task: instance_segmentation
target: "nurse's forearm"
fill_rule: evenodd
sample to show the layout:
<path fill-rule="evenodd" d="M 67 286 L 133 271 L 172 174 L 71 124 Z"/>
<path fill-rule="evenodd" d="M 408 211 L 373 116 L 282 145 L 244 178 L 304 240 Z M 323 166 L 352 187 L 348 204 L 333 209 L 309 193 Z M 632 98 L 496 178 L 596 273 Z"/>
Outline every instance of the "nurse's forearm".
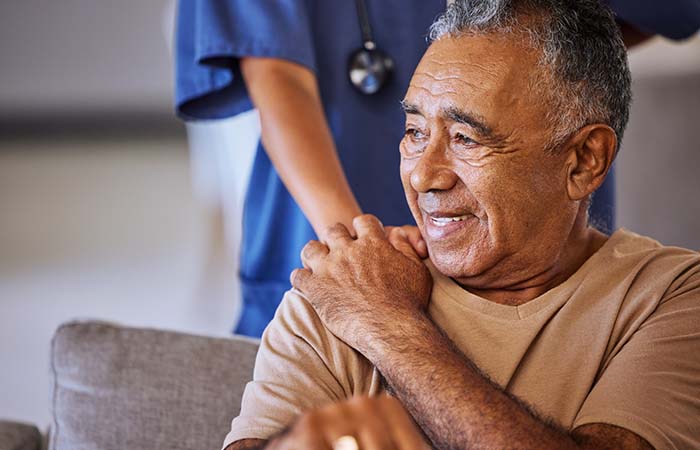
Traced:
<path fill-rule="evenodd" d="M 315 76 L 310 70 L 299 65 L 278 59 L 260 58 L 244 58 L 241 62 L 241 70 L 252 101 L 259 110 L 262 128 L 262 141 L 273 164 L 285 185 L 302 210 L 321 239 L 326 228 L 339 221 L 352 230 L 352 218 L 362 213 L 350 188 L 338 158 L 333 140 L 324 115 Z"/>

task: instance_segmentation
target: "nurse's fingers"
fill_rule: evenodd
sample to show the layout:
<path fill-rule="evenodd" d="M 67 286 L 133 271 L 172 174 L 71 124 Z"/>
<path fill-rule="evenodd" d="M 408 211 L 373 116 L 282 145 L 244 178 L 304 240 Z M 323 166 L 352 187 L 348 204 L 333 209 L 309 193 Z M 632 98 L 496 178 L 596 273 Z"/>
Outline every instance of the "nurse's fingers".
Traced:
<path fill-rule="evenodd" d="M 428 257 L 428 251 L 426 243 L 422 236 L 418 227 L 409 225 L 405 225 L 400 227 L 400 228 L 406 235 L 413 248 L 421 259 L 424 259 Z"/>
<path fill-rule="evenodd" d="M 359 238 L 366 238 L 385 239 L 385 234 L 383 225 L 376 216 L 369 214 L 366 214 L 355 217 L 353 220 L 353 226 Z"/>
<path fill-rule="evenodd" d="M 421 259 L 417 252 L 410 241 L 408 236 L 402 228 L 393 227 L 390 231 L 387 236 L 389 241 L 395 249 L 399 251 L 406 256 L 412 259 L 417 260 Z"/>

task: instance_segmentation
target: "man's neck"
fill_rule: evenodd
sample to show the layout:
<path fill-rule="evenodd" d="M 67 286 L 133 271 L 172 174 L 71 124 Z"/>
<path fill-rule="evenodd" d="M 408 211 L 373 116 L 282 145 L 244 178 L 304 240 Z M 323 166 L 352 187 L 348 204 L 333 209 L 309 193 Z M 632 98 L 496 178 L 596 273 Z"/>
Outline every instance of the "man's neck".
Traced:
<path fill-rule="evenodd" d="M 571 234 L 559 257 L 552 265 L 541 270 L 537 273 L 530 274 L 512 282 L 505 286 L 494 289 L 487 288 L 483 289 L 472 285 L 462 285 L 463 288 L 476 295 L 495 303 L 512 306 L 518 306 L 526 303 L 538 297 L 569 279 L 586 261 L 604 245 L 609 237 L 587 224 L 587 217 L 582 222 L 575 224 Z"/>

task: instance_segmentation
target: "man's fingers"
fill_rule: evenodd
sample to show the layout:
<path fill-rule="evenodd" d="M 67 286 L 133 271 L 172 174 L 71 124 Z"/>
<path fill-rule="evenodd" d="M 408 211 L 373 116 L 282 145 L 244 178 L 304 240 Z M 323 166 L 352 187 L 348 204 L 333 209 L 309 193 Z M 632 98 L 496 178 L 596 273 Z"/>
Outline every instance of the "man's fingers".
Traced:
<path fill-rule="evenodd" d="M 301 260 L 305 268 L 309 269 L 314 270 L 320 258 L 327 255 L 329 252 L 329 248 L 325 245 L 317 241 L 313 240 L 307 243 L 302 249 L 301 256 Z"/>
<path fill-rule="evenodd" d="M 390 433 L 386 431 L 387 422 L 383 416 L 382 412 L 377 408 L 376 402 L 369 407 L 360 412 L 364 417 L 357 419 L 361 421 L 362 425 L 358 430 L 356 434 L 360 449 L 375 450 L 401 450 L 396 445 Z"/>
<path fill-rule="evenodd" d="M 345 225 L 341 223 L 337 223 L 327 228 L 324 234 L 324 239 L 325 243 L 330 249 L 337 248 L 350 243 L 354 240 L 350 232 Z"/>
<path fill-rule="evenodd" d="M 303 293 L 306 290 L 304 289 L 312 275 L 311 270 L 305 268 L 303 269 L 294 269 L 290 275 L 290 281 L 293 287 L 297 289 Z"/>
<path fill-rule="evenodd" d="M 325 434 L 322 430 L 324 423 L 316 412 L 303 415 L 294 425 L 290 431 L 282 439 L 285 445 L 280 448 L 283 450 L 296 450 L 300 449 L 317 450 L 332 450 L 332 448 L 326 441 Z"/>
<path fill-rule="evenodd" d="M 377 399 L 365 396 L 356 396 L 349 400 L 348 405 L 353 421 L 358 424 L 355 436 L 359 444 L 360 449 L 375 450 L 397 450 L 391 437 L 385 428 L 387 423 L 382 412 L 377 406 Z"/>
<path fill-rule="evenodd" d="M 385 428 L 387 423 L 383 416 L 382 411 L 378 408 L 376 399 L 364 396 L 358 396 L 324 409 L 324 418 L 325 430 L 328 442 L 334 449 L 341 450 L 350 449 L 355 445 L 361 450 L 397 450 L 392 438 Z"/>
<path fill-rule="evenodd" d="M 364 215 L 358 216 L 353 219 L 353 226 L 357 234 L 358 238 L 363 238 L 363 237 L 383 239 L 385 234 L 383 225 L 376 216 L 365 214 Z"/>
<path fill-rule="evenodd" d="M 317 412 L 319 418 L 322 426 L 316 428 L 323 432 L 327 445 L 332 449 L 338 447 L 338 450 L 349 447 L 348 442 L 338 442 L 339 439 L 346 437 L 345 441 L 355 439 L 355 443 L 359 442 L 356 438 L 356 430 L 357 424 L 354 420 L 347 402 L 341 402 L 328 405 Z"/>
<path fill-rule="evenodd" d="M 391 435 L 398 450 L 430 450 L 431 447 L 428 445 L 418 427 L 400 402 L 394 398 L 388 395 L 382 395 L 380 398 L 379 406 L 387 422 L 387 428 Z"/>
<path fill-rule="evenodd" d="M 428 251 L 426 243 L 422 236 L 418 227 L 406 225 L 401 227 L 408 237 L 408 239 L 411 244 L 413 248 L 421 259 L 428 258 Z"/>
<path fill-rule="evenodd" d="M 417 426 L 399 402 L 391 397 L 384 395 L 377 397 L 358 396 L 338 403 L 332 403 L 320 409 L 305 413 L 294 425 L 288 433 L 277 440 L 283 449 L 302 449 L 309 450 L 326 449 L 343 450 L 350 449 L 373 450 L 431 450 Z"/>
<path fill-rule="evenodd" d="M 412 259 L 419 259 L 419 255 L 418 255 L 405 232 L 400 228 L 396 227 L 391 230 L 388 237 L 389 241 L 392 245 L 396 249 L 406 256 Z"/>

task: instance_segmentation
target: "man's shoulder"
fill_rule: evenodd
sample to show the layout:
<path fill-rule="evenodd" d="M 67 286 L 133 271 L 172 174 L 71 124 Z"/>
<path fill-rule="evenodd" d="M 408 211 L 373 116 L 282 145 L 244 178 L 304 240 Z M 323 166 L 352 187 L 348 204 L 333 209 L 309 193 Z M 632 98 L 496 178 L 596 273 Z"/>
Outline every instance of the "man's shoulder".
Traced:
<path fill-rule="evenodd" d="M 288 339 L 292 338 L 304 341 L 321 354 L 331 354 L 347 356 L 356 352 L 331 332 L 323 322 L 313 306 L 302 292 L 293 288 L 285 293 L 272 321 L 265 333 L 269 335 L 275 334 L 279 338 Z"/>
<path fill-rule="evenodd" d="M 307 365 L 314 361 L 321 361 L 326 370 L 330 371 L 348 395 L 359 393 L 376 393 L 381 387 L 380 379 L 373 365 L 359 353 L 333 334 L 325 325 L 303 293 L 296 289 L 292 289 L 286 292 L 271 323 L 269 324 L 262 337 L 261 352 L 266 356 L 274 355 L 273 359 L 283 354 L 283 359 L 296 358 Z M 317 377 L 320 370 L 317 366 L 315 371 Z M 309 368 L 309 373 L 315 372 Z"/>
<path fill-rule="evenodd" d="M 646 236 L 624 228 L 620 228 L 611 235 L 609 239 L 613 249 L 620 254 L 632 254 L 644 252 L 649 253 L 656 253 L 660 255 L 671 254 L 682 254 L 690 257 L 695 256 L 700 256 L 698 252 L 693 250 L 676 246 L 665 245 L 650 236 Z"/>
<path fill-rule="evenodd" d="M 607 263 L 600 266 L 598 270 L 609 270 L 608 264 L 626 268 L 633 273 L 639 273 L 640 281 L 649 284 L 664 283 L 669 285 L 681 279 L 694 278 L 700 276 L 700 252 L 680 247 L 665 245 L 654 239 L 625 229 L 619 229 L 610 238 L 609 244 L 605 250 L 604 258 Z"/>
<path fill-rule="evenodd" d="M 646 317 L 648 321 L 668 312 L 686 308 L 690 305 L 700 304 L 700 253 L 684 248 L 664 245 L 654 239 L 622 229 L 611 235 L 610 244 L 595 267 L 596 275 L 590 278 L 607 287 L 611 294 L 620 295 L 622 302 L 619 317 L 626 317 L 628 312 L 631 316 Z"/>
<path fill-rule="evenodd" d="M 302 293 L 295 288 L 286 291 L 270 325 L 275 325 L 276 322 L 280 322 L 298 332 L 305 330 L 310 333 L 314 329 L 316 333 L 326 328 L 313 307 Z"/>

